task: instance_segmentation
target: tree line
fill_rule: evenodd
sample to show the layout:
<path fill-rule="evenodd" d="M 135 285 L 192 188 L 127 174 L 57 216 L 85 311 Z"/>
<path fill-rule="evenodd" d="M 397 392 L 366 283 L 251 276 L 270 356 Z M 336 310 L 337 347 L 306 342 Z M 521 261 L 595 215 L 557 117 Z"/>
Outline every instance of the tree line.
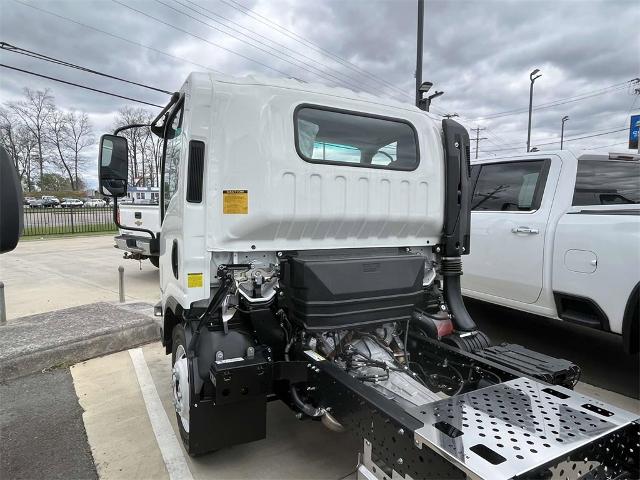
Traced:
<path fill-rule="evenodd" d="M 0 145 L 6 150 L 13 162 L 25 192 L 70 190 L 81 191 L 86 188 L 86 169 L 96 166 L 95 149 L 97 141 L 88 115 L 84 112 L 62 109 L 57 106 L 51 90 L 34 90 L 25 87 L 22 100 L 5 102 L 0 108 Z M 160 139 L 152 135 L 148 127 L 126 130 L 120 134 L 128 138 L 129 150 L 129 184 L 140 186 L 158 186 L 162 144 Z M 151 113 L 143 108 L 124 106 L 116 114 L 112 129 L 129 124 L 149 124 L 153 117 Z"/>

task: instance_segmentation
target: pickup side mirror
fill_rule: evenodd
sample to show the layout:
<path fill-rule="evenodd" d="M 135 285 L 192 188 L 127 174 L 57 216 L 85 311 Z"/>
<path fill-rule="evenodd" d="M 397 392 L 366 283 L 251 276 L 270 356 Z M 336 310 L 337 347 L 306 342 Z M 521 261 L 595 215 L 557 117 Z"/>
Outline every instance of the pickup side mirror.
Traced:
<path fill-rule="evenodd" d="M 22 232 L 23 224 L 23 209 L 22 188 L 15 168 L 6 151 L 0 146 L 0 253 L 9 252 L 15 248 Z"/>
<path fill-rule="evenodd" d="M 104 195 L 118 198 L 126 195 L 127 190 L 128 168 L 128 145 L 126 137 L 106 134 L 100 138 L 99 161 L 99 180 L 100 192 Z"/>

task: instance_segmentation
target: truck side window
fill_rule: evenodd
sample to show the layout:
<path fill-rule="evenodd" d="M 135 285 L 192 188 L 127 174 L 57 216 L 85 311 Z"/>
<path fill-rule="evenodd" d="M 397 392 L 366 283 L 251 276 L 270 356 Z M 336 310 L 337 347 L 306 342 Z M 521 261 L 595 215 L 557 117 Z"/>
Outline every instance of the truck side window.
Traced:
<path fill-rule="evenodd" d="M 540 159 L 535 161 L 525 161 L 489 164 L 482 165 L 477 180 L 472 199 L 472 210 L 479 211 L 531 211 L 538 208 L 546 177 L 544 173 L 545 161 Z"/>
<path fill-rule="evenodd" d="M 417 135 L 412 125 L 406 121 L 362 113 L 308 106 L 298 107 L 294 115 L 295 133 L 295 142 L 298 153 L 306 162 L 397 170 L 415 170 L 419 162 Z"/>
<path fill-rule="evenodd" d="M 168 206 L 171 199 L 178 189 L 180 156 L 184 137 L 182 129 L 184 106 L 181 106 L 179 110 L 175 113 L 171 122 L 166 131 L 166 154 L 164 166 L 164 205 L 165 211 Z"/>
<path fill-rule="evenodd" d="M 621 204 L 640 204 L 640 163 L 636 161 L 594 160 L 579 160 L 578 163 L 576 183 L 572 205 L 579 206 Z"/>

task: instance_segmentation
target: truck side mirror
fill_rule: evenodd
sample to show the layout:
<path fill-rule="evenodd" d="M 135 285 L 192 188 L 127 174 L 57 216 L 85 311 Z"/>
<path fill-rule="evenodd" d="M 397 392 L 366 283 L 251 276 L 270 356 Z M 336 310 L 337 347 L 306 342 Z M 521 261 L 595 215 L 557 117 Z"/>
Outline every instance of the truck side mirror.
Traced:
<path fill-rule="evenodd" d="M 118 198 L 126 195 L 127 190 L 128 168 L 128 145 L 126 137 L 106 134 L 100 138 L 99 161 L 99 182 L 100 192 L 104 195 Z"/>
<path fill-rule="evenodd" d="M 15 168 L 12 161 L 6 151 L 0 146 L 0 253 L 9 252 L 15 248 L 22 232 L 23 224 L 23 202 L 21 185 Z"/>

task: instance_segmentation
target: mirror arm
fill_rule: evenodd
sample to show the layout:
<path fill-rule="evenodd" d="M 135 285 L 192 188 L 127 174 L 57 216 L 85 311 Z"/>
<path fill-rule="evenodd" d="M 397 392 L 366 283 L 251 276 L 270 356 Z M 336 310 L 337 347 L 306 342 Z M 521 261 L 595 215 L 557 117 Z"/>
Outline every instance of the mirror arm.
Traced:
<path fill-rule="evenodd" d="M 114 204 L 113 215 L 113 219 L 115 224 L 118 228 L 126 230 L 137 231 L 147 233 L 151 236 L 152 239 L 155 239 L 156 237 L 155 233 L 150 230 L 136 227 L 125 226 L 119 223 L 117 216 L 117 210 L 118 206 L 117 197 L 113 197 Z"/>
<path fill-rule="evenodd" d="M 177 103 L 180 98 L 180 92 L 174 92 L 169 102 L 161 111 L 151 123 L 150 126 L 152 133 L 156 134 L 158 137 L 163 138 L 164 130 L 164 124 L 162 127 L 158 127 L 156 124 L 160 121 L 174 104 Z"/>
<path fill-rule="evenodd" d="M 113 135 L 117 136 L 120 132 L 133 128 L 144 127 L 148 127 L 151 125 L 149 124 L 128 124 L 130 125 L 126 125 L 119 127 L 115 130 L 114 131 Z"/>

